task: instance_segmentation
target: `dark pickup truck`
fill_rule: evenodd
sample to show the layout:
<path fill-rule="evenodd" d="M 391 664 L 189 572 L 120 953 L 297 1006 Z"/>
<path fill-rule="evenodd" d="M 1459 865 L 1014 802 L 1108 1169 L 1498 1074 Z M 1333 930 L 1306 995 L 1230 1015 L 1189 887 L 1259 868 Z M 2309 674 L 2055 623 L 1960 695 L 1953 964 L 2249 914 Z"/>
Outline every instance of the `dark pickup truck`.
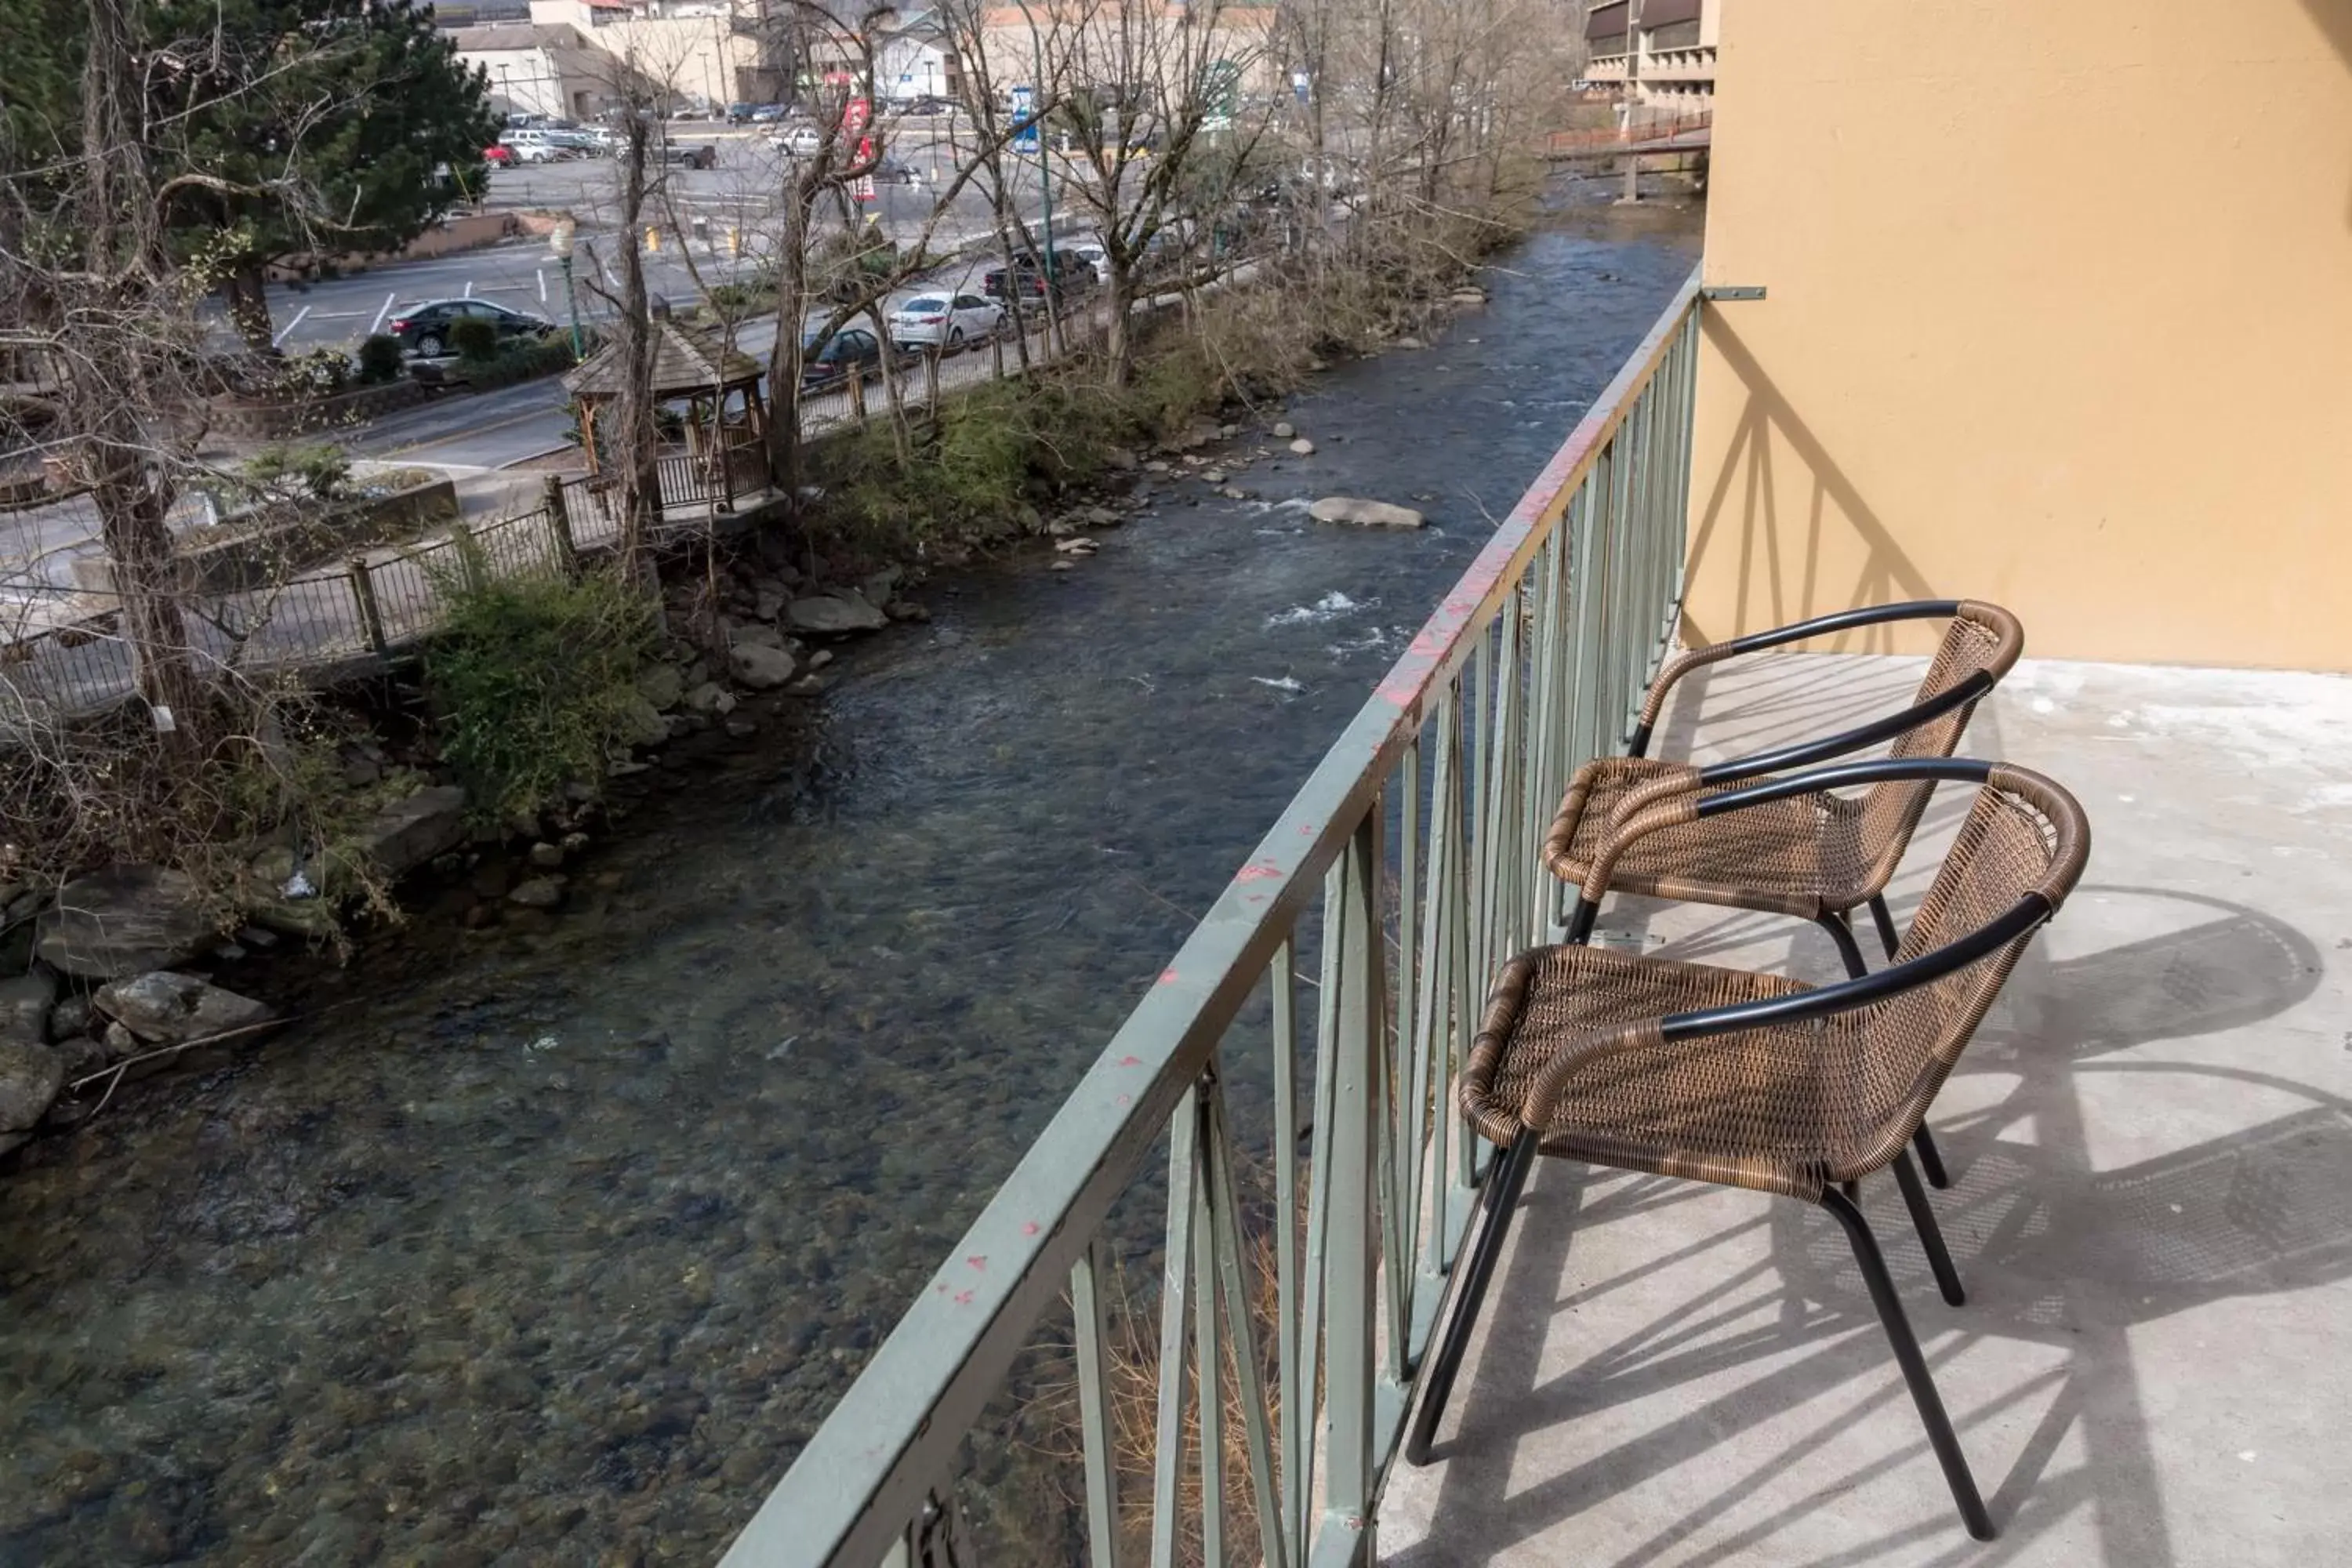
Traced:
<path fill-rule="evenodd" d="M 1097 286 L 1097 279 L 1092 265 L 1082 257 L 1056 251 L 1049 272 L 1044 258 L 1030 254 L 1017 257 L 1008 277 L 1008 269 L 1001 267 L 990 270 L 983 278 L 982 292 L 991 299 L 1028 310 L 1042 309 L 1051 297 L 1061 301 L 1087 294 Z"/>

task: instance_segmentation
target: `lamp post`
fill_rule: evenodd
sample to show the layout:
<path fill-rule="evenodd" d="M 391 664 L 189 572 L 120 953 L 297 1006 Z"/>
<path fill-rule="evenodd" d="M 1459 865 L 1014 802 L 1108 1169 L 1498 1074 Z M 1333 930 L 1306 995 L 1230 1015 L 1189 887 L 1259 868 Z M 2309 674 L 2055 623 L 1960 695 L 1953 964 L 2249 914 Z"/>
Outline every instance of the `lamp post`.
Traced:
<path fill-rule="evenodd" d="M 1051 302 L 1059 290 L 1055 273 L 1050 163 L 1044 128 L 1044 116 L 1047 97 L 1040 37 L 1026 0 L 1022 0 L 1020 8 L 1032 37 L 1034 82 L 1030 132 L 1035 142 L 1041 184 L 1041 212 L 1050 315 Z"/>
<path fill-rule="evenodd" d="M 576 362 L 583 356 L 584 348 L 574 285 L 572 258 L 576 237 L 576 221 L 567 215 L 558 220 L 550 234 L 550 249 L 562 269 L 571 323 L 572 340 Z"/>

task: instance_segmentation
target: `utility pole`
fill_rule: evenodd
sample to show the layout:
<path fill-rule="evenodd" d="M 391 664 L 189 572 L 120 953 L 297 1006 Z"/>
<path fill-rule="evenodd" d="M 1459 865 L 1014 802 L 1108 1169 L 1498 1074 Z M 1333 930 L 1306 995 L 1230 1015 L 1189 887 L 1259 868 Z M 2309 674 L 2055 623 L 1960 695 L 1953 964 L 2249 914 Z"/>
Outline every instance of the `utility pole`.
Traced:
<path fill-rule="evenodd" d="M 1631 150 L 1636 139 L 1635 120 L 1641 55 L 1641 16 L 1644 0 L 1627 0 L 1626 57 L 1623 100 L 1624 121 L 1628 149 L 1625 160 L 1623 193 L 1621 199 L 1623 204 L 1638 204 L 1638 154 Z"/>

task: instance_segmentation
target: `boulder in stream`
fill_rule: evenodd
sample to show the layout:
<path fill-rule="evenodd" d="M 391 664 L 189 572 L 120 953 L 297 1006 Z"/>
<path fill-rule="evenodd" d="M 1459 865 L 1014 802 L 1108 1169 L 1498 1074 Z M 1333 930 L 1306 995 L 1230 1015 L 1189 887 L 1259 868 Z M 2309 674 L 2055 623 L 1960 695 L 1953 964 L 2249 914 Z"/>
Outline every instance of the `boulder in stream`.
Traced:
<path fill-rule="evenodd" d="M 739 643 L 730 647 L 729 653 L 729 673 L 735 681 L 753 690 L 766 690 L 781 686 L 792 679 L 797 668 L 791 653 L 783 649 L 753 643 Z"/>
<path fill-rule="evenodd" d="M 1309 514 L 1315 521 L 1327 523 L 1398 529 L 1419 529 L 1425 525 L 1425 517 L 1413 509 L 1366 499 L 1336 496 L 1319 499 L 1309 506 Z"/>
<path fill-rule="evenodd" d="M 52 967 L 72 976 L 100 980 L 182 963 L 210 948 L 216 938 L 215 922 L 194 881 L 182 872 L 152 866 L 126 866 L 109 868 L 68 882 L 59 890 L 54 906 L 40 918 L 36 954 Z"/>
<path fill-rule="evenodd" d="M 795 600 L 786 609 L 786 620 L 794 632 L 816 635 L 844 635 L 878 630 L 888 623 L 880 607 L 860 596 L 824 595 Z"/>
<path fill-rule="evenodd" d="M 237 1031 L 273 1021 L 278 1015 L 268 1005 L 211 984 L 197 975 L 161 970 L 103 986 L 94 995 L 94 1006 L 143 1041 L 170 1046 Z"/>

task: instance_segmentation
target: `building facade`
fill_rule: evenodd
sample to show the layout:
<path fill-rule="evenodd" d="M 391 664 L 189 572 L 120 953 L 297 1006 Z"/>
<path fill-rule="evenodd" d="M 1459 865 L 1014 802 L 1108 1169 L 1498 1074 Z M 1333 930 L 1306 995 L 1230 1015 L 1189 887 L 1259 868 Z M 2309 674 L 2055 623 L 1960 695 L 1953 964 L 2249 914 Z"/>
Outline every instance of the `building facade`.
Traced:
<path fill-rule="evenodd" d="M 1635 119 L 1679 118 L 1712 110 L 1722 0 L 1607 0 L 1591 6 L 1585 22 L 1589 58 L 1585 80 L 1631 105 Z"/>
<path fill-rule="evenodd" d="M 612 99 L 612 58 L 592 47 L 583 34 L 569 25 L 522 22 L 451 28 L 449 36 L 462 62 L 481 68 L 487 79 L 493 107 L 502 113 L 584 120 L 593 117 Z"/>
<path fill-rule="evenodd" d="M 1763 288 L 1764 299 L 1712 303 L 1703 341 L 1691 503 L 1688 629 L 1707 641 L 1847 606 L 1914 596 L 1982 596 L 2017 611 L 2034 655 L 2168 663 L 2352 670 L 2352 6 L 2318 0 L 2233 0 L 2221 52 L 2203 0 L 1984 0 L 1967 7 L 1842 0 L 1730 0 L 1725 6 L 1704 271 L 1708 284 Z"/>

